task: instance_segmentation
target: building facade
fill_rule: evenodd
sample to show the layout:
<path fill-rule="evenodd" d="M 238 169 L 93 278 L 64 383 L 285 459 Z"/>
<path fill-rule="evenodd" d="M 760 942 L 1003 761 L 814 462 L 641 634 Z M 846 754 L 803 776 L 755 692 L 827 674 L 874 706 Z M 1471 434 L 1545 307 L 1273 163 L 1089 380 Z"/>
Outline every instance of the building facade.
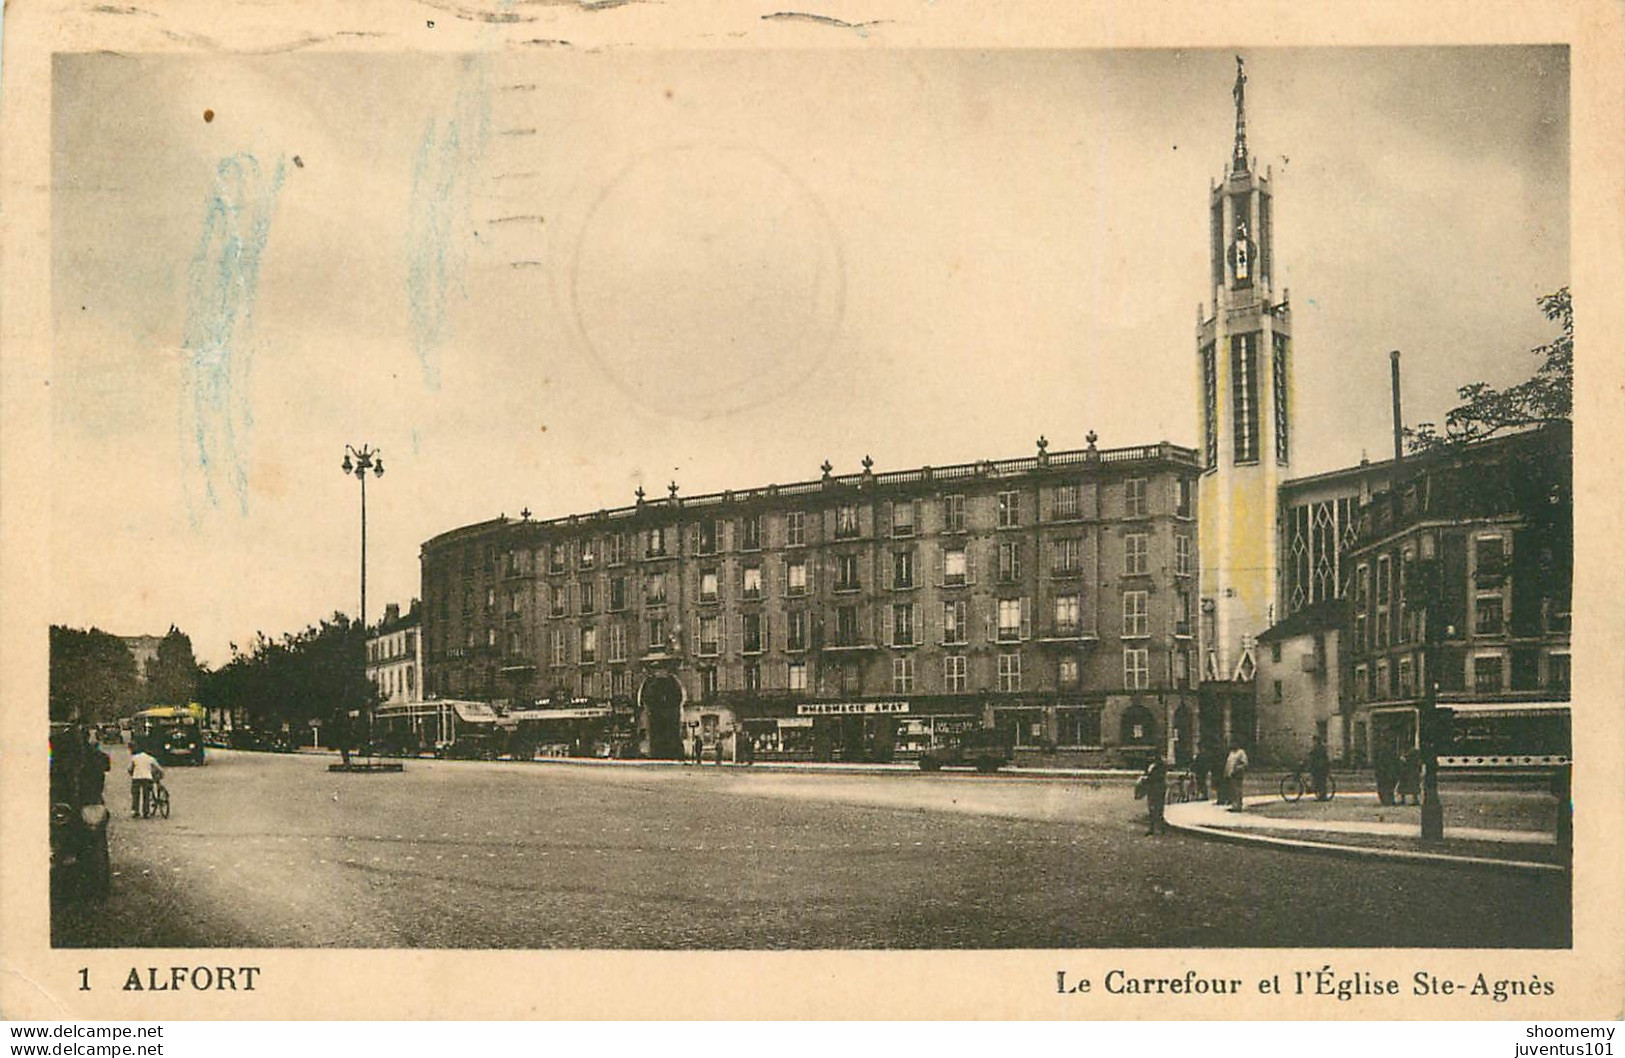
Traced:
<path fill-rule="evenodd" d="M 414 600 L 404 616 L 398 604 L 387 604 L 384 619 L 368 632 L 366 674 L 377 689 L 379 704 L 390 705 L 422 701 L 423 664 L 419 600 Z"/>
<path fill-rule="evenodd" d="M 1340 648 L 1344 611 L 1341 601 L 1336 599 L 1305 607 L 1258 636 L 1256 681 L 1258 729 L 1256 762 L 1294 766 L 1304 761 L 1315 737 L 1322 737 L 1334 762 L 1346 761 Z"/>
<path fill-rule="evenodd" d="M 1347 601 L 1346 694 L 1349 754 L 1356 762 L 1371 762 L 1419 746 L 1419 727 L 1430 688 L 1438 706 L 1454 713 L 1452 746 L 1440 757 L 1442 766 L 1545 766 L 1567 762 L 1570 754 L 1570 610 L 1573 542 L 1571 430 L 1562 424 L 1409 459 L 1395 471 L 1392 488 L 1373 496 L 1360 510 L 1357 544 L 1347 556 L 1353 574 Z"/>
<path fill-rule="evenodd" d="M 433 697 L 482 700 L 530 718 L 553 708 L 603 720 L 582 741 L 618 738 L 644 756 L 676 757 L 697 733 L 707 745 L 744 730 L 761 753 L 829 759 L 893 759 L 924 751 L 945 732 L 970 726 L 1000 729 L 1017 754 L 1086 761 L 1163 752 L 1186 757 L 1194 739 L 1197 633 L 1197 453 L 1169 444 L 1106 450 L 1089 448 L 1052 454 L 1041 438 L 1036 456 L 909 471 L 834 475 L 826 462 L 821 479 L 693 497 L 641 495 L 633 506 L 542 521 L 497 519 L 438 535 L 421 549 L 426 688 Z"/>

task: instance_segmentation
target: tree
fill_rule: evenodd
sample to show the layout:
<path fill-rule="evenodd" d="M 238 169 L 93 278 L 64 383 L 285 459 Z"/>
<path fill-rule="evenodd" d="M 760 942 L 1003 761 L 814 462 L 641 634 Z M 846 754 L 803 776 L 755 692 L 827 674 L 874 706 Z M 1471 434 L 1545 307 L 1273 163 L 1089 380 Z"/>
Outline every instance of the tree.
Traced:
<path fill-rule="evenodd" d="M 126 713 L 135 703 L 140 693 L 134 656 L 120 638 L 95 628 L 83 630 L 54 625 L 49 629 L 49 713 L 51 721 L 88 723 L 107 721 Z"/>
<path fill-rule="evenodd" d="M 155 656 L 147 662 L 146 671 L 147 695 L 154 703 L 184 705 L 197 697 L 198 669 L 190 638 L 172 624 L 169 630 L 159 643 Z"/>
<path fill-rule="evenodd" d="M 1480 381 L 1457 389 L 1462 403 L 1447 413 L 1443 435 L 1431 421 L 1419 424 L 1414 430 L 1406 429 L 1408 448 L 1413 452 L 1424 452 L 1445 446 L 1482 440 L 1502 432 L 1568 421 L 1572 413 L 1573 377 L 1573 321 L 1570 289 L 1566 287 L 1537 299 L 1546 318 L 1560 325 L 1561 333 L 1550 342 L 1531 351 L 1543 360 L 1532 378 L 1503 390 Z"/>
<path fill-rule="evenodd" d="M 375 689 L 365 672 L 365 631 L 341 612 L 329 619 L 274 640 L 260 634 L 247 652 L 234 648 L 232 660 L 218 670 L 204 673 L 200 687 L 200 702 L 212 708 L 225 708 L 245 717 L 249 726 L 262 732 L 275 733 L 286 727 L 290 733 L 300 732 L 315 718 L 332 728 L 341 727 L 351 710 L 363 715 L 374 702 Z M 324 741 L 339 736 L 324 732 Z"/>

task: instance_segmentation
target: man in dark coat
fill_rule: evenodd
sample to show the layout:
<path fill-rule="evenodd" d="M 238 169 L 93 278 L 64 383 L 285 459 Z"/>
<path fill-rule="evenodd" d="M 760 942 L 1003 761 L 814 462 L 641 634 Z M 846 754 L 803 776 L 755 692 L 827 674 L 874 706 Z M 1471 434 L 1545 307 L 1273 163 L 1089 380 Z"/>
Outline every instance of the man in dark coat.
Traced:
<path fill-rule="evenodd" d="M 1166 765 L 1159 754 L 1151 760 L 1140 780 L 1143 793 L 1147 804 L 1148 824 L 1147 836 L 1167 833 L 1167 827 L 1164 814 L 1166 798 Z"/>
<path fill-rule="evenodd" d="M 1327 800 L 1327 781 L 1330 769 L 1329 755 L 1323 739 L 1317 734 L 1314 738 L 1307 762 L 1316 800 L 1323 801 Z"/>

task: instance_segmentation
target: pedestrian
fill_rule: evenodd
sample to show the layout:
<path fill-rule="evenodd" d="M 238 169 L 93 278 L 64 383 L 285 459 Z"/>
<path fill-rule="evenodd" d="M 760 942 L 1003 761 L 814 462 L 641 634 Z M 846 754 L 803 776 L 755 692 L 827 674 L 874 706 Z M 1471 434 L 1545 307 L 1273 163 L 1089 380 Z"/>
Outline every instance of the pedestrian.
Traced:
<path fill-rule="evenodd" d="M 1387 806 L 1393 804 L 1397 779 L 1397 769 L 1395 759 L 1391 751 L 1385 748 L 1379 748 L 1373 766 L 1379 804 Z"/>
<path fill-rule="evenodd" d="M 156 760 L 146 752 L 144 746 L 137 745 L 128 765 L 127 770 L 131 777 L 131 816 L 135 818 L 150 814 L 150 808 L 155 782 L 163 778 L 163 769 Z"/>
<path fill-rule="evenodd" d="M 736 736 L 741 763 L 748 765 L 753 764 L 755 747 L 753 737 L 741 727 L 736 732 Z"/>
<path fill-rule="evenodd" d="M 696 728 L 693 733 L 692 746 L 692 758 L 695 765 L 698 766 L 703 764 L 703 742 L 700 730 Z"/>
<path fill-rule="evenodd" d="M 1329 755 L 1323 737 L 1315 735 L 1307 762 L 1316 801 L 1327 801 L 1328 780 L 1330 768 Z"/>
<path fill-rule="evenodd" d="M 1420 758 L 1415 748 L 1408 748 L 1400 759 L 1397 790 L 1397 802 L 1402 805 L 1409 803 L 1415 805 L 1420 805 Z"/>
<path fill-rule="evenodd" d="M 1224 772 L 1231 811 L 1238 812 L 1243 811 L 1243 779 L 1250 761 L 1245 750 L 1238 742 L 1233 744 L 1224 766 Z"/>
<path fill-rule="evenodd" d="M 1147 804 L 1148 820 L 1147 836 L 1167 833 L 1167 827 L 1165 819 L 1166 785 L 1167 779 L 1166 764 L 1159 754 L 1152 759 L 1140 778 L 1139 785 Z"/>

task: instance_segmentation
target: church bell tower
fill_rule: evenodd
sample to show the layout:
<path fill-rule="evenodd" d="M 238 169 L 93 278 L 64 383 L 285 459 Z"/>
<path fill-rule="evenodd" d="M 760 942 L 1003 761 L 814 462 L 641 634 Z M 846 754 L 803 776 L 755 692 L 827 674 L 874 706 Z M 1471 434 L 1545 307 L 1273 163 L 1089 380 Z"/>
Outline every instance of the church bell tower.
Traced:
<path fill-rule="evenodd" d="M 1204 680 L 1252 679 L 1254 638 L 1281 616 L 1277 607 L 1278 487 L 1290 468 L 1291 364 L 1290 310 L 1285 290 L 1276 301 L 1272 173 L 1258 170 L 1248 151 L 1245 115 L 1246 74 L 1239 55 L 1233 91 L 1236 113 L 1234 146 L 1225 173 L 1209 192 L 1212 309 L 1198 306 L 1197 347 L 1202 413 L 1202 475 L 1199 488 L 1200 573 Z"/>

